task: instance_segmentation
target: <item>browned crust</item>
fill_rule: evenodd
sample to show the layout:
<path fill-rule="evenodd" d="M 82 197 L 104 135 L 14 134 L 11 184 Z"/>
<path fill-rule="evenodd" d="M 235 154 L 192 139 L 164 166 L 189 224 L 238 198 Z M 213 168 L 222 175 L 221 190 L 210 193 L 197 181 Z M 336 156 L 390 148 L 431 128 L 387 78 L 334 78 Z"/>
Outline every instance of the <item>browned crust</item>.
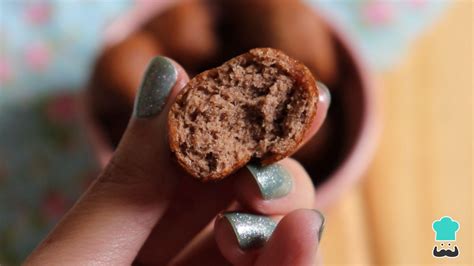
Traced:
<path fill-rule="evenodd" d="M 261 165 L 268 165 L 278 161 L 294 153 L 302 142 L 313 121 L 317 111 L 318 97 L 318 91 L 316 81 L 311 72 L 307 67 L 298 61 L 291 58 L 279 50 L 271 48 L 255 48 L 246 53 L 231 59 L 222 65 L 228 64 L 242 57 L 251 58 L 256 61 L 261 61 L 272 60 L 284 71 L 291 75 L 300 86 L 308 91 L 312 99 L 314 99 L 314 106 L 311 110 L 305 122 L 305 127 L 296 139 L 295 144 L 283 153 L 273 154 L 268 157 L 260 159 Z M 242 167 L 249 162 L 251 158 L 246 158 L 236 163 L 232 167 L 219 172 L 215 172 L 205 176 L 200 173 L 193 170 L 187 165 L 185 156 L 179 152 L 179 146 L 177 138 L 177 124 L 172 115 L 175 112 L 179 112 L 179 104 L 185 95 L 191 92 L 191 88 L 215 74 L 218 67 L 201 73 L 188 82 L 188 83 L 177 96 L 175 102 L 171 107 L 168 117 L 168 128 L 170 149 L 175 156 L 178 162 L 186 172 L 202 181 L 217 180 L 225 177 Z"/>

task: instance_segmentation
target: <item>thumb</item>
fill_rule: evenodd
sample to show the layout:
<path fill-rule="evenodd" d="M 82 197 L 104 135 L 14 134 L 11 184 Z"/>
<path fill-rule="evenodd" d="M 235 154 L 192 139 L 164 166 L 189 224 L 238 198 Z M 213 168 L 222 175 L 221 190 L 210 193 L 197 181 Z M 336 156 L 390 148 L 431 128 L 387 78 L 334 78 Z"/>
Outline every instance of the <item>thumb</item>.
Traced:
<path fill-rule="evenodd" d="M 173 99 L 188 80 L 186 73 L 178 64 L 165 57 L 156 57 L 151 61 L 145 74 L 136 99 L 134 113 L 119 146 L 108 165 L 87 191 L 27 260 L 26 264 L 36 265 L 47 264 L 60 265 L 65 263 L 83 265 L 104 263 L 114 265 L 131 264 L 153 227 L 165 211 L 180 174 L 170 161 L 166 132 L 167 114 Z"/>
<path fill-rule="evenodd" d="M 189 80 L 187 74 L 179 64 L 165 57 L 158 56 L 151 61 L 145 73 L 136 98 L 133 114 L 121 141 L 107 169 L 104 173 L 106 181 L 110 178 L 115 182 L 121 182 L 131 184 L 144 183 L 148 186 L 152 182 L 159 180 L 162 185 L 173 184 L 177 180 L 173 175 L 173 169 L 169 161 L 169 148 L 166 129 L 168 111 L 176 96 Z"/>

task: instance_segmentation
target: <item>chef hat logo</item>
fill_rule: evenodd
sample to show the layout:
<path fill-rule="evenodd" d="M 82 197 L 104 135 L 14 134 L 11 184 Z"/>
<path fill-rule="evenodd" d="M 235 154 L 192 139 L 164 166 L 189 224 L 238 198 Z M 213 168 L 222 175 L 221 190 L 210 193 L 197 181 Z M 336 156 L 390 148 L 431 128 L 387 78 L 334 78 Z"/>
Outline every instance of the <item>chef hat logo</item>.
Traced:
<path fill-rule="evenodd" d="M 435 233 L 435 241 L 455 241 L 456 239 L 456 233 L 459 229 L 459 223 L 448 216 L 445 216 L 440 219 L 433 222 L 432 227 Z"/>

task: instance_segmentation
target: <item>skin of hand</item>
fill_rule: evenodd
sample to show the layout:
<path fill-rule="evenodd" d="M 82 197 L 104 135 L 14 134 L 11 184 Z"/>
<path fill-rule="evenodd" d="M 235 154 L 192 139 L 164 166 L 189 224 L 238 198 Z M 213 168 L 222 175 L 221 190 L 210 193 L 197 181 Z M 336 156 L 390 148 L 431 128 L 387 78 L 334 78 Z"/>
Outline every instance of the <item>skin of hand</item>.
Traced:
<path fill-rule="evenodd" d="M 209 265 L 314 265 L 317 260 L 317 250 L 324 223 L 324 216 L 314 209 L 314 188 L 310 178 L 302 166 L 293 159 L 288 158 L 268 167 L 247 166 L 218 183 L 202 183 L 188 176 L 172 159 L 167 141 L 167 114 L 173 100 L 189 79 L 182 67 L 172 60 L 159 55 L 150 62 L 135 102 L 134 112 L 123 137 L 107 166 L 83 195 L 25 261 L 25 265 Z M 320 95 L 317 115 L 307 136 L 306 141 L 315 134 L 324 120 L 330 101 L 330 94 L 323 84 L 318 84 Z"/>

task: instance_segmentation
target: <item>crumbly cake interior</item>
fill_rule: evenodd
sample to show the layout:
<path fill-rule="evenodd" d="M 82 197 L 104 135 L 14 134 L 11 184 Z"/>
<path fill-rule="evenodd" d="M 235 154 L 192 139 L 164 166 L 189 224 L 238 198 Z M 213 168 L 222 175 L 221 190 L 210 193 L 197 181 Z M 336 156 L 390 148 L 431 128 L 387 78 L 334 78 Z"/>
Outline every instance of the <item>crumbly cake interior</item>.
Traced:
<path fill-rule="evenodd" d="M 295 146 L 308 122 L 311 106 L 314 102 L 308 90 L 300 86 L 294 78 L 279 67 L 277 63 L 273 61 L 256 62 L 252 58 L 240 57 L 208 72 L 207 78 L 203 81 L 188 84 L 189 89 L 178 102 L 178 112 L 173 112 L 174 119 L 177 123 L 177 136 L 179 151 L 188 165 L 203 176 L 207 176 L 214 172 L 218 172 L 233 166 L 238 162 L 247 161 L 253 158 L 262 159 L 272 155 L 284 153 Z"/>

